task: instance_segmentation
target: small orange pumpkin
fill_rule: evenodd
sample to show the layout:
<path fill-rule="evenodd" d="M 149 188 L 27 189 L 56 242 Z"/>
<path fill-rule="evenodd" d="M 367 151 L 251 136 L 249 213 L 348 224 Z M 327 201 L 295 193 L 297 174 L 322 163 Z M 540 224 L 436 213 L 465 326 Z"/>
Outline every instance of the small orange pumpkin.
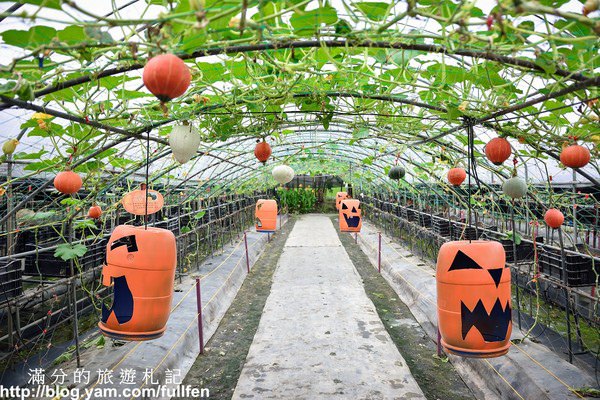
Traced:
<path fill-rule="evenodd" d="M 485 148 L 485 152 L 486 156 L 492 163 L 496 165 L 500 165 L 510 157 L 512 150 L 509 142 L 505 138 L 497 137 L 488 142 Z"/>
<path fill-rule="evenodd" d="M 76 173 L 70 170 L 66 170 L 57 174 L 54 179 L 53 183 L 56 189 L 60 192 L 64 194 L 73 194 L 79 191 L 82 186 L 82 180 L 80 176 Z"/>
<path fill-rule="evenodd" d="M 557 209 L 552 208 L 547 210 L 544 216 L 545 221 L 548 226 L 554 229 L 558 229 L 563 224 L 564 220 L 564 216 L 562 212 Z"/>
<path fill-rule="evenodd" d="M 560 154 L 560 161 L 566 166 L 572 168 L 581 168 L 588 164 L 591 158 L 590 151 L 586 147 L 579 145 L 576 144 L 565 147 Z"/>
<path fill-rule="evenodd" d="M 97 219 L 102 215 L 102 211 L 100 207 L 96 205 L 94 205 L 89 209 L 88 213 L 88 217 L 93 219 Z"/>
<path fill-rule="evenodd" d="M 460 186 L 462 183 L 466 178 L 466 171 L 462 168 L 453 168 L 448 171 L 447 178 L 450 183 L 455 186 Z"/>
<path fill-rule="evenodd" d="M 268 160 L 272 153 L 272 150 L 270 145 L 264 140 L 262 142 L 258 141 L 255 147 L 254 152 L 255 156 L 258 160 L 264 164 L 265 164 L 267 160 Z"/>
<path fill-rule="evenodd" d="M 146 88 L 160 100 L 163 102 L 167 102 L 184 94 L 191 82 L 191 74 L 187 65 L 178 57 L 172 54 L 163 54 L 151 58 L 145 66 L 143 72 L 143 81 Z"/>

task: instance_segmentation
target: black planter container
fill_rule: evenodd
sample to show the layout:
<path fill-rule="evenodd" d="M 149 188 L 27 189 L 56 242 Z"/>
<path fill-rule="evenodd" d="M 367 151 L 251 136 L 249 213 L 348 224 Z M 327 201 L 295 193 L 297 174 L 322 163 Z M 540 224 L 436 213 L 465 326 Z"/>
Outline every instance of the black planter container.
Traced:
<path fill-rule="evenodd" d="M 578 286 L 587 286 L 595 283 L 595 274 L 592 269 L 592 258 L 565 251 L 565 262 L 564 271 L 561 264 L 561 255 L 560 250 L 541 245 L 539 248 L 539 267 L 540 271 L 564 283 L 563 275 L 566 271 L 567 277 L 567 285 L 575 287 Z"/>
<path fill-rule="evenodd" d="M 12 259 L 0 261 L 0 303 L 3 303 L 12 299 L 17 296 L 21 295 L 23 291 L 22 288 L 22 276 L 24 265 L 23 259 Z"/>

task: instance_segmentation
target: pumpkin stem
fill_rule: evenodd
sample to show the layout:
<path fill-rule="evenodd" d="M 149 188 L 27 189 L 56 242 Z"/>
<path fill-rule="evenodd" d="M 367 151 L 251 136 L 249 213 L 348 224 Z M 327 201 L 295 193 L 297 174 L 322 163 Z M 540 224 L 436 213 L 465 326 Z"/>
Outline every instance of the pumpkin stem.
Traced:
<path fill-rule="evenodd" d="M 169 116 L 169 111 L 167 107 L 165 102 L 161 100 L 160 107 L 162 111 L 164 116 L 167 117 Z"/>

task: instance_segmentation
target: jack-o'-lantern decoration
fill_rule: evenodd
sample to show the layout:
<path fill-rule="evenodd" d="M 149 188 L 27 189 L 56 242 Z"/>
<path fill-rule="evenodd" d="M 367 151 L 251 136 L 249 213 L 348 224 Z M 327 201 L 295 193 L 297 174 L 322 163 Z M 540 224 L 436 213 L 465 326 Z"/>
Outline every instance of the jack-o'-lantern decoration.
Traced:
<path fill-rule="evenodd" d="M 257 201 L 255 211 L 255 227 L 258 232 L 275 232 L 277 225 L 277 202 L 274 200 L 261 199 Z"/>
<path fill-rule="evenodd" d="M 460 186 L 462 183 L 466 178 L 466 171 L 462 168 L 460 168 L 456 167 L 458 168 L 453 168 L 448 171 L 447 176 L 448 181 L 454 186 Z"/>
<path fill-rule="evenodd" d="M 122 200 L 122 204 L 127 211 L 135 215 L 149 215 L 158 212 L 164 206 L 164 198 L 158 191 L 152 190 L 146 191 L 146 185 L 142 183 L 140 189 L 127 193 Z"/>
<path fill-rule="evenodd" d="M 175 270 L 177 263 L 177 255 L 175 237 L 171 231 L 152 227 L 146 228 L 119 224 L 112 233 L 106 248 L 106 263 L 102 271 L 102 285 L 114 287 L 111 307 L 102 304 L 102 318 L 98 325 L 104 335 L 115 339 L 141 341 L 160 337 L 164 333 L 169 316 L 174 285 Z"/>
<path fill-rule="evenodd" d="M 507 139 L 501 137 L 497 137 L 489 141 L 485 147 L 485 152 L 486 156 L 493 164 L 497 165 L 501 165 L 505 161 L 511 156 L 512 150 L 510 144 Z"/>
<path fill-rule="evenodd" d="M 345 199 L 348 198 L 348 193 L 346 192 L 337 192 L 336 195 L 336 208 L 339 212 L 341 202 Z"/>
<path fill-rule="evenodd" d="M 467 357 L 481 358 L 502 356 L 508 352 L 512 328 L 511 315 L 511 274 L 505 263 L 505 250 L 500 242 L 479 240 L 477 241 L 454 241 L 446 243 L 439 250 L 436 273 L 438 321 L 442 346 L 451 353 Z"/>
<path fill-rule="evenodd" d="M 355 199 L 345 199 L 341 201 L 339 212 L 339 226 L 341 232 L 360 232 L 362 225 L 362 219 L 360 205 L 360 201 Z"/>

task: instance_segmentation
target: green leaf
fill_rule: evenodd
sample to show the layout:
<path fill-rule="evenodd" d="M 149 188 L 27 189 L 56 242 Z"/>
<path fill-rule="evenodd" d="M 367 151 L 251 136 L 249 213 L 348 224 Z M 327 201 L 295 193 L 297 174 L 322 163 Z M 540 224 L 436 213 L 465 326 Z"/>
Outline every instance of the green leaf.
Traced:
<path fill-rule="evenodd" d="M 7 30 L 1 34 L 3 40 L 6 44 L 29 49 L 34 49 L 42 45 L 50 44 L 56 36 L 57 32 L 53 27 L 41 26 L 34 26 L 27 31 L 19 30 Z"/>
<path fill-rule="evenodd" d="M 60 258 L 65 261 L 75 259 L 83 256 L 87 251 L 87 247 L 82 244 L 74 244 L 64 243 L 56 247 L 54 254 L 54 256 Z"/>
<path fill-rule="evenodd" d="M 367 18 L 374 21 L 383 21 L 385 18 L 391 5 L 387 3 L 381 2 L 359 2 L 354 4 L 357 9 L 364 13 Z"/>
<path fill-rule="evenodd" d="M 16 2 L 13 0 L 9 1 L 3 0 L 4 1 L 0 1 L 1 2 L 8 2 L 13 3 L 28 4 L 35 5 L 43 7 L 51 8 L 60 10 L 62 1 L 60 0 L 18 0 L 20 1 Z"/>
<path fill-rule="evenodd" d="M 196 219 L 200 219 L 203 218 L 204 214 L 205 216 L 206 211 L 205 210 L 201 210 L 203 211 L 200 211 L 194 215 L 195 220 Z"/>
<path fill-rule="evenodd" d="M 328 25 L 332 25 L 337 22 L 338 18 L 335 8 L 329 6 L 325 6 L 311 11 L 303 12 L 297 11 L 290 17 L 290 22 L 296 34 L 302 36 L 310 36 L 317 31 L 318 31 L 322 24 Z"/>

